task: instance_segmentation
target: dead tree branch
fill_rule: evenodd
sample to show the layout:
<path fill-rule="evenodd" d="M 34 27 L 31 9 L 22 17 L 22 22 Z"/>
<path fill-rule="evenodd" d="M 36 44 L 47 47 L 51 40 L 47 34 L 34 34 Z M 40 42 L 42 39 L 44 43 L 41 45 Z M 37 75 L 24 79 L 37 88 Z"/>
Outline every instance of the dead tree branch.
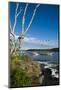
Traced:
<path fill-rule="evenodd" d="M 32 17 L 26 30 L 24 33 L 25 34 L 29 29 L 33 21 L 34 17 L 36 13 L 37 8 L 41 5 L 39 3 L 34 10 Z"/>

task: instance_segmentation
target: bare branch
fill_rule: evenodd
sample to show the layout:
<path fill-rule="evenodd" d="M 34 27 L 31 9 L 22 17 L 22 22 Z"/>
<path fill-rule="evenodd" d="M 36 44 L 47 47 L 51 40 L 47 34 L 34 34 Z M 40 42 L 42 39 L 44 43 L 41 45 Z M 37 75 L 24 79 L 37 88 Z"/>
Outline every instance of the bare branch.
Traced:
<path fill-rule="evenodd" d="M 23 14 L 24 18 L 25 18 L 26 12 L 28 5 L 27 3 L 24 11 L 24 16 Z M 25 19 L 24 20 L 25 23 Z"/>
<path fill-rule="evenodd" d="M 9 25 L 10 29 L 10 34 L 12 34 L 13 38 L 15 36 L 12 30 L 11 22 L 9 23 L 10 27 Z"/>
<path fill-rule="evenodd" d="M 15 19 L 13 28 L 13 32 L 14 32 L 17 20 L 17 16 L 15 16 Z"/>
<path fill-rule="evenodd" d="M 12 33 L 12 29 L 11 22 L 9 22 L 9 26 Z"/>
<path fill-rule="evenodd" d="M 20 10 L 17 14 L 17 18 L 19 15 L 22 11 L 22 9 L 20 9 Z"/>
<path fill-rule="evenodd" d="M 16 52 L 16 44 L 15 46 L 16 42 L 16 35 L 14 31 L 15 31 L 16 24 L 17 22 L 17 18 L 21 12 L 22 11 L 21 7 L 19 13 L 18 10 L 19 5 L 18 2 L 16 8 L 15 12 L 14 23 L 13 28 L 11 25 L 11 21 L 10 24 L 10 33 L 11 43 L 12 45 L 10 53 L 12 54 L 15 49 Z"/>
<path fill-rule="evenodd" d="M 24 33 L 25 34 L 29 29 L 31 25 L 33 20 L 36 13 L 37 8 L 41 5 L 39 3 L 34 10 L 32 17 L 26 30 Z"/>
<path fill-rule="evenodd" d="M 13 37 L 14 38 L 15 38 L 15 34 L 12 29 L 11 22 L 9 23 L 10 27 L 9 25 L 10 29 L 10 33 Z"/>
<path fill-rule="evenodd" d="M 29 4 L 26 4 L 23 17 L 22 20 L 22 33 L 24 33 L 24 26 L 25 18 L 26 12 L 28 5 Z"/>
<path fill-rule="evenodd" d="M 13 28 L 13 32 L 15 31 L 16 21 L 17 23 L 17 18 L 21 12 L 22 10 L 21 8 L 19 12 L 17 12 L 18 10 L 19 5 L 18 2 L 16 8 L 15 12 L 15 16 L 14 20 L 15 18 Z"/>
<path fill-rule="evenodd" d="M 19 8 L 19 3 L 17 3 L 17 5 L 16 9 L 15 14 L 17 14 L 18 6 Z"/>

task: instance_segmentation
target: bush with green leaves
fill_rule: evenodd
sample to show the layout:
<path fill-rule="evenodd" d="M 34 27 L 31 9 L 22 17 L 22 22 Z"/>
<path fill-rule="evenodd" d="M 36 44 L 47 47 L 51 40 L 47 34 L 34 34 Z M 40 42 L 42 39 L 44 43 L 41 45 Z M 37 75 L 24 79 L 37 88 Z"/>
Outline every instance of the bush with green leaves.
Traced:
<path fill-rule="evenodd" d="M 34 85 L 35 82 L 35 84 L 38 83 L 38 79 L 37 81 L 32 79 L 35 79 L 33 78 L 37 79 L 40 73 L 40 71 L 39 64 L 38 64 L 34 61 L 33 61 L 27 56 L 13 56 L 11 57 L 10 68 L 10 87 L 19 87 L 30 86 Z"/>
<path fill-rule="evenodd" d="M 17 69 L 11 72 L 11 87 L 20 87 L 27 86 L 31 86 L 32 81 L 31 78 L 30 78 L 27 76 L 25 71 L 24 70 L 20 70 L 18 67 Z"/>

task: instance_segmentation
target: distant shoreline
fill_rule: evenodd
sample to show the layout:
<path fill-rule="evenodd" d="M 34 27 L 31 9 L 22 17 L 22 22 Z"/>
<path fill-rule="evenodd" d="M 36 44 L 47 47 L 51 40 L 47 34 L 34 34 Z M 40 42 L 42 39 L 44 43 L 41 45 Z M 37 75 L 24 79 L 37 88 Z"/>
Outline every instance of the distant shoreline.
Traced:
<path fill-rule="evenodd" d="M 59 48 L 52 48 L 50 49 L 29 49 L 26 51 L 55 51 L 55 52 L 59 51 Z"/>

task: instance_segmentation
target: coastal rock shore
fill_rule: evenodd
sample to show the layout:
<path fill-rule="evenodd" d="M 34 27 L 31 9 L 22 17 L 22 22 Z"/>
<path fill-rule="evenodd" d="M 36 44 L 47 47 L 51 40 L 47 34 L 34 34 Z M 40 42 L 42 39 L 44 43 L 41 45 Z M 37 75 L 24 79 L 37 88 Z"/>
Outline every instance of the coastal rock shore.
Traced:
<path fill-rule="evenodd" d="M 43 67 L 45 66 L 40 64 L 40 65 L 42 72 L 42 76 L 41 74 L 39 79 L 41 83 L 41 79 L 42 81 L 42 85 L 40 82 L 40 85 L 45 86 L 58 85 L 59 85 L 59 76 L 58 78 L 52 75 L 52 70 L 49 68 L 45 68 Z"/>

